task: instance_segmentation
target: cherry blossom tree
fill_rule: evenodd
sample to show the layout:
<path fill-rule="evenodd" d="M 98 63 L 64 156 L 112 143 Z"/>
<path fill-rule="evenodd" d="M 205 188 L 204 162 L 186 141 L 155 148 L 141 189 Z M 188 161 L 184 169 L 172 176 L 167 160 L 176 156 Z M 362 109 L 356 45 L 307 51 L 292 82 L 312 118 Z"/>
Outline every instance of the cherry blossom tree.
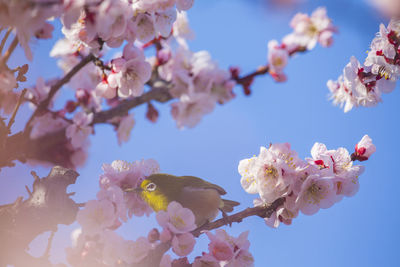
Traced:
<path fill-rule="evenodd" d="M 238 163 L 238 181 L 246 193 L 256 195 L 252 206 L 202 225 L 196 225 L 194 213 L 182 203 L 172 201 L 165 211 L 160 211 L 155 215 L 158 226 L 135 240 L 123 237 L 117 230 L 136 217 L 149 216 L 153 211 L 144 199 L 130 189 L 139 187 L 143 179 L 164 169 L 155 159 L 120 160 L 115 154 L 115 160 L 101 165 L 102 174 L 97 178 L 99 186 L 95 197 L 83 203 L 75 201 L 67 189 L 79 179 L 79 169 L 90 156 L 90 139 L 103 123 L 112 127 L 121 146 L 128 141 L 136 123 L 133 111 L 142 106 L 146 108 L 145 117 L 154 124 L 162 119 L 159 107 L 169 102 L 171 116 L 179 129 L 195 127 L 220 105 L 224 105 L 240 97 L 252 95 L 254 80 L 268 75 L 277 83 L 286 82 L 290 73 L 286 70 L 294 56 L 305 57 L 317 46 L 329 49 L 338 30 L 325 7 L 319 7 L 310 14 L 296 13 L 289 23 L 291 31 L 279 40 L 271 40 L 266 44 L 265 63 L 251 72 L 243 73 L 237 65 L 224 70 L 207 50 L 192 51 L 188 43 L 195 35 L 189 24 L 188 10 L 197 8 L 194 0 L 0 0 L 0 108 L 2 115 L 0 122 L 0 169 L 12 168 L 19 164 L 46 166 L 50 171 L 48 176 L 41 178 L 32 170 L 33 186 L 26 186 L 28 198 L 18 197 L 14 202 L 0 206 L 1 238 L 10 242 L 0 251 L 0 264 L 18 266 L 60 266 L 49 261 L 52 238 L 59 224 L 78 223 L 79 227 L 71 234 L 72 242 L 66 253 L 67 265 L 72 266 L 254 266 L 257 259 L 252 254 L 247 231 L 234 236 L 221 227 L 238 223 L 246 224 L 247 217 L 260 217 L 269 227 L 276 228 L 281 224 L 290 225 L 301 214 L 312 215 L 356 194 L 360 188 L 359 179 L 366 167 L 355 162 L 367 161 L 377 149 L 368 135 L 354 137 L 362 139 L 350 151 L 343 147 L 329 150 L 325 144 L 316 142 L 310 149 L 311 155 L 303 160 L 289 143 L 260 144 L 259 155 L 250 156 L 256 151 L 244 151 L 248 155 Z M 363 64 L 352 56 L 337 81 L 328 80 L 327 84 L 334 103 L 344 107 L 345 113 L 358 106 L 371 107 L 382 101 L 381 94 L 393 92 L 399 75 L 400 57 L 400 21 L 392 18 L 388 25 L 380 25 Z M 55 79 L 40 77 L 35 81 L 27 80 L 31 62 L 36 60 L 32 43 L 52 38 L 61 35 L 49 54 L 55 59 L 63 74 Z M 44 256 L 35 258 L 25 249 L 37 236 L 46 231 L 52 231 Z M 195 250 L 199 235 L 208 237 L 208 248 L 192 258 L 187 256 Z M 10 58 L 18 46 L 23 52 L 26 63 L 19 65 L 12 64 Z M 20 130 L 15 130 L 19 113 L 27 106 L 29 115 Z M 66 97 L 61 94 L 68 87 L 73 90 L 73 96 Z"/>

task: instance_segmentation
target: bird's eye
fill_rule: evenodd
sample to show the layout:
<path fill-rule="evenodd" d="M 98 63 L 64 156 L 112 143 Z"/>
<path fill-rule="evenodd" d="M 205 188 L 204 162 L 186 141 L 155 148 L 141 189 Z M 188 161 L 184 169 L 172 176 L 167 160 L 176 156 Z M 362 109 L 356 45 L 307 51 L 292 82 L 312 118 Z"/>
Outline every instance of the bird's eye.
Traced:
<path fill-rule="evenodd" d="M 149 191 L 154 191 L 156 188 L 156 184 L 152 183 L 150 183 L 146 186 L 146 190 Z"/>

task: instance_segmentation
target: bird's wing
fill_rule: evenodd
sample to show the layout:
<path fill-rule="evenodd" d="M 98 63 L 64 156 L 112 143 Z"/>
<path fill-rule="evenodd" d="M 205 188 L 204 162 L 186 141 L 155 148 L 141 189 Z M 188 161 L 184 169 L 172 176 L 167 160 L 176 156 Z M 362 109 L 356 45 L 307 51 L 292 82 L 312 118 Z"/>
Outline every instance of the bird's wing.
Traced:
<path fill-rule="evenodd" d="M 210 183 L 200 178 L 192 176 L 180 176 L 188 182 L 187 184 L 189 184 L 194 187 L 200 188 L 204 188 L 206 189 L 211 188 L 217 190 L 217 192 L 221 195 L 225 195 L 226 193 L 226 191 L 221 187 L 215 184 Z"/>

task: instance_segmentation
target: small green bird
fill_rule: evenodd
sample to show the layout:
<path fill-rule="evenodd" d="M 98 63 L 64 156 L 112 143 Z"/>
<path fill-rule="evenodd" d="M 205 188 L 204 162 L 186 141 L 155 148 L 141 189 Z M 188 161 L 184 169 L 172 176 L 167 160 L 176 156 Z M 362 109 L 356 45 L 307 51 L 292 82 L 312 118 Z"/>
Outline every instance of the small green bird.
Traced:
<path fill-rule="evenodd" d="M 188 208 L 195 214 L 195 224 L 199 227 L 208 222 L 212 221 L 217 215 L 220 209 L 224 216 L 226 212 L 231 212 L 235 206 L 239 205 L 240 203 L 231 200 L 221 199 L 221 195 L 225 195 L 226 191 L 222 187 L 208 182 L 200 178 L 191 176 L 177 176 L 159 173 L 151 175 L 142 181 L 139 188 L 133 190 L 139 193 L 144 201 L 149 204 L 154 211 L 166 210 L 170 202 L 175 201 L 181 204 L 183 207 Z"/>

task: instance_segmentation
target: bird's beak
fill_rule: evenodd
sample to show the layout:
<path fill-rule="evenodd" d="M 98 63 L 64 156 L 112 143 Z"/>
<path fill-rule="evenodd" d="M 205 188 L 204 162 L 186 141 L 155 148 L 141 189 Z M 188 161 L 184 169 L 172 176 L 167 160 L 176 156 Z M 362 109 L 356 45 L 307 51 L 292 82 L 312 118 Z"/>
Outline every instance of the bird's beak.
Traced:
<path fill-rule="evenodd" d="M 144 190 L 140 187 L 134 187 L 136 188 L 130 187 L 132 188 L 126 188 L 122 191 L 128 192 L 132 192 L 139 193 L 143 191 Z"/>

